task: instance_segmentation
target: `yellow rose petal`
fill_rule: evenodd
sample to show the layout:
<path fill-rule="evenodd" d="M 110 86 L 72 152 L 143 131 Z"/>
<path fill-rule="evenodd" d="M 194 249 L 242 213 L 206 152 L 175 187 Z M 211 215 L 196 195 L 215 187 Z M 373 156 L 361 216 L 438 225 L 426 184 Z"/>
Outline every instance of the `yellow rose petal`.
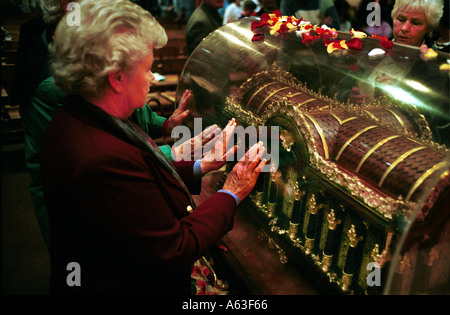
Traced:
<path fill-rule="evenodd" d="M 436 53 L 433 49 L 429 48 L 427 52 L 427 53 L 424 54 L 424 57 L 427 59 L 432 59 L 437 57 L 438 56 L 437 51 Z"/>
<path fill-rule="evenodd" d="M 332 43 L 331 43 L 327 46 L 327 50 L 328 54 L 331 54 L 334 50 L 338 49 L 334 47 Z"/>
<path fill-rule="evenodd" d="M 443 64 L 439 67 L 440 71 L 445 72 L 449 72 L 450 70 L 450 64 L 446 63 L 448 64 Z"/>
<path fill-rule="evenodd" d="M 352 28 L 350 32 L 353 36 L 351 37 L 356 38 L 366 38 L 367 36 L 367 34 L 363 32 L 359 31 L 356 31 Z"/>

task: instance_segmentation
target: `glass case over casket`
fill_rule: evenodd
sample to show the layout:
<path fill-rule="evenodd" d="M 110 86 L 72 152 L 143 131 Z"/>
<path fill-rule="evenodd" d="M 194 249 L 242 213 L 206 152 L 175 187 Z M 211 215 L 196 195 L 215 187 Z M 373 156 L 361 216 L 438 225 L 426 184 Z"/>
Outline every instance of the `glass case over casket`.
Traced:
<path fill-rule="evenodd" d="M 255 27 L 260 19 L 248 18 L 223 26 L 205 38 L 190 57 L 181 76 L 177 92 L 177 101 L 186 89 L 192 90 L 194 96 L 188 105 L 191 114 L 186 124 L 194 133 L 212 124 L 224 127 L 229 119 L 235 117 L 240 128 L 235 140 L 243 149 L 260 139 L 265 143 L 271 163 L 260 176 L 252 193 L 238 208 L 234 229 L 224 239 L 228 262 L 234 261 L 235 272 L 256 288 L 252 292 L 268 294 L 291 294 L 302 293 L 301 285 L 296 284 L 297 279 L 307 279 L 305 286 L 317 281 L 332 292 L 350 294 L 395 294 L 450 293 L 450 261 L 449 152 L 446 147 L 450 144 L 449 89 L 449 55 L 440 53 L 431 57 L 422 53 L 419 48 L 400 45 L 375 37 L 355 38 L 356 33 L 329 32 L 330 37 L 323 37 L 325 28 L 315 27 L 303 36 L 305 24 L 295 32 L 274 33 L 266 26 L 266 33 Z M 232 160 L 226 168 L 205 177 L 202 195 L 197 198 L 198 202 L 220 187 L 226 174 L 234 164 Z M 268 249 L 252 263 L 251 258 L 261 246 Z M 269 253 L 278 257 L 276 261 L 268 259 Z M 253 271 L 260 263 L 263 267 L 257 272 Z M 248 234 L 253 229 L 257 236 Z"/>

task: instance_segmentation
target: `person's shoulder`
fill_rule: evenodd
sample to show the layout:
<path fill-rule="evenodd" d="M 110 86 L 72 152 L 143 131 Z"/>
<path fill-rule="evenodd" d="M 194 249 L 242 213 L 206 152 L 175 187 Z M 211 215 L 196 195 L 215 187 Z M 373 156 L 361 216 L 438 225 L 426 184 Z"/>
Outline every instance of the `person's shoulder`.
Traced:
<path fill-rule="evenodd" d="M 207 15 L 203 7 L 202 6 L 198 6 L 193 12 L 189 20 L 196 20 L 205 17 Z"/>
<path fill-rule="evenodd" d="M 66 97 L 66 95 L 60 87 L 56 85 L 52 76 L 50 76 L 43 80 L 38 86 L 35 92 L 35 97 L 36 97 L 43 101 L 48 105 L 53 105 L 59 107 L 61 106 L 63 102 Z"/>
<path fill-rule="evenodd" d="M 198 10 L 200 9 L 198 7 L 191 16 L 188 21 L 186 27 L 186 32 L 188 33 L 190 29 L 198 27 L 208 22 L 208 17 L 206 13 L 202 10 Z"/>
<path fill-rule="evenodd" d="M 124 160 L 137 160 L 142 161 L 142 150 L 130 142 L 125 135 L 104 125 L 104 124 L 86 115 L 75 113 L 68 106 L 63 106 L 62 110 L 57 112 L 51 124 L 53 125 L 52 132 L 55 137 L 64 138 L 68 144 L 67 150 L 75 152 L 82 152 L 83 157 L 97 163 L 103 161 Z"/>
<path fill-rule="evenodd" d="M 331 7 L 335 7 L 335 5 L 333 1 L 334 0 L 320 0 L 319 2 L 321 3 L 319 4 L 327 8 Z"/>

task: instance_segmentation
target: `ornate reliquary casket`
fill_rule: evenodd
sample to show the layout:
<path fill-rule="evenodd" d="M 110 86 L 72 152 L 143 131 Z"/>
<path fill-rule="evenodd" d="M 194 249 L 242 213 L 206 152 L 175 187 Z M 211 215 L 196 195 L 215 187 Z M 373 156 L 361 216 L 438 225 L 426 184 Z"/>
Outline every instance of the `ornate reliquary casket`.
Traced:
<path fill-rule="evenodd" d="M 305 276 L 308 287 L 319 281 L 331 292 L 350 294 L 409 294 L 450 292 L 450 261 L 449 152 L 446 147 L 450 140 L 448 55 L 441 54 L 429 59 L 416 48 L 399 45 L 383 46 L 379 38 L 360 38 L 361 47 L 354 49 L 347 48 L 330 51 L 321 37 L 310 43 L 302 42 L 302 35 L 294 32 L 285 36 L 274 36 L 267 33 L 262 40 L 255 40 L 251 23 L 259 20 L 251 18 L 226 25 L 209 35 L 197 48 L 188 61 L 181 77 L 177 94 L 178 100 L 186 89 L 192 89 L 194 96 L 189 106 L 192 116 L 186 123 L 193 131 L 199 117 L 203 127 L 216 123 L 222 126 L 233 116 L 244 129 L 250 126 L 244 146 L 261 135 L 250 131 L 267 126 L 264 141 L 270 155 L 272 168 L 261 174 L 252 194 L 239 206 L 234 229 L 222 240 L 228 249 L 223 255 L 228 264 L 222 264 L 222 270 L 234 269 L 234 274 L 251 280 L 241 282 L 258 288 L 247 292 L 273 294 L 322 293 L 321 289 L 301 290 Z M 229 162 L 227 168 L 206 177 L 202 194 L 197 198 L 198 202 L 220 187 L 226 174 L 235 163 Z M 251 261 L 257 249 L 264 246 L 278 257 L 278 262 L 267 258 L 262 269 L 255 271 L 260 260 L 266 260 L 264 250 L 257 261 Z M 353 35 L 339 32 L 334 40 L 349 42 Z M 366 96 L 362 102 L 354 94 Z M 278 281 L 278 286 L 270 285 L 270 281 Z M 258 237 L 247 232 L 253 229 Z"/>

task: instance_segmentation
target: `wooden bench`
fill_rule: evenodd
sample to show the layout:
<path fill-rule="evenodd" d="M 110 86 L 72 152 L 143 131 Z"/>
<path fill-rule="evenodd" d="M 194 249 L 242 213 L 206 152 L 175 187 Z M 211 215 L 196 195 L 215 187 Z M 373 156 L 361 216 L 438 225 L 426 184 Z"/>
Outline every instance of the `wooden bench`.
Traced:
<path fill-rule="evenodd" d="M 187 49 L 186 45 L 185 40 L 177 39 L 171 39 L 173 40 L 169 40 L 167 44 L 163 47 L 159 49 L 155 49 L 154 52 L 154 56 L 155 60 L 162 59 L 168 59 L 183 56 L 183 57 L 187 57 Z"/>
<path fill-rule="evenodd" d="M 180 56 L 178 57 L 163 59 L 154 60 L 152 71 L 163 75 L 175 74 L 180 75 L 187 61 L 187 57 L 185 56 Z"/>
<path fill-rule="evenodd" d="M 1 145 L 23 143 L 24 139 L 24 128 L 20 119 L 19 109 L 18 106 L 11 106 L 8 95 L 7 90 L 12 79 L 14 68 L 14 64 L 8 64 L 2 63 L 1 68 L 1 97 L 0 101 L 1 107 L 0 117 L 1 121 L 1 126 L 0 130 L 1 138 Z"/>
<path fill-rule="evenodd" d="M 4 40 L 2 44 L 4 51 L 17 51 L 18 49 L 18 40 Z"/>
<path fill-rule="evenodd" d="M 4 50 L 3 52 L 2 59 L 2 63 L 7 64 L 15 64 L 17 59 L 18 51 L 16 50 Z"/>
<path fill-rule="evenodd" d="M 182 23 L 179 23 L 174 20 L 174 18 L 166 17 L 156 17 L 157 21 L 163 26 L 166 31 L 169 30 L 180 30 L 182 31 L 186 29 L 186 24 Z"/>
<path fill-rule="evenodd" d="M 156 81 L 156 80 L 151 83 L 151 86 L 150 91 L 153 92 L 159 92 L 172 91 L 176 90 L 178 83 L 179 79 L 179 75 L 175 74 L 167 74 L 169 75 L 164 75 L 165 79 L 162 81 Z"/>
<path fill-rule="evenodd" d="M 24 139 L 24 128 L 20 118 L 19 110 L 19 106 L 12 106 L 10 100 L 8 93 L 10 85 L 12 81 L 15 63 L 16 63 L 18 51 L 18 36 L 19 38 L 18 28 L 8 27 L 4 27 L 9 31 L 13 38 L 12 40 L 8 40 L 2 41 L 1 54 L 1 63 L 0 76 L 1 83 L 0 112 L 1 126 L 0 130 L 1 138 L 1 144 L 3 145 L 23 143 Z"/>
<path fill-rule="evenodd" d="M 172 111 L 175 103 L 175 97 L 164 97 L 162 93 L 167 93 L 175 95 L 178 84 L 179 78 L 188 59 L 184 29 L 171 29 L 167 31 L 169 39 L 167 44 L 163 47 L 154 51 L 154 61 L 152 69 L 152 72 L 165 76 L 165 79 L 161 81 L 153 81 L 151 87 L 151 93 L 159 93 L 157 98 L 161 98 L 172 103 Z"/>
<path fill-rule="evenodd" d="M 2 62 L 0 71 L 1 73 L 1 109 L 3 113 L 4 111 L 4 106 L 9 105 L 9 97 L 7 92 L 9 88 L 10 82 L 11 84 L 14 68 L 14 64 L 7 64 L 3 62 Z"/>

